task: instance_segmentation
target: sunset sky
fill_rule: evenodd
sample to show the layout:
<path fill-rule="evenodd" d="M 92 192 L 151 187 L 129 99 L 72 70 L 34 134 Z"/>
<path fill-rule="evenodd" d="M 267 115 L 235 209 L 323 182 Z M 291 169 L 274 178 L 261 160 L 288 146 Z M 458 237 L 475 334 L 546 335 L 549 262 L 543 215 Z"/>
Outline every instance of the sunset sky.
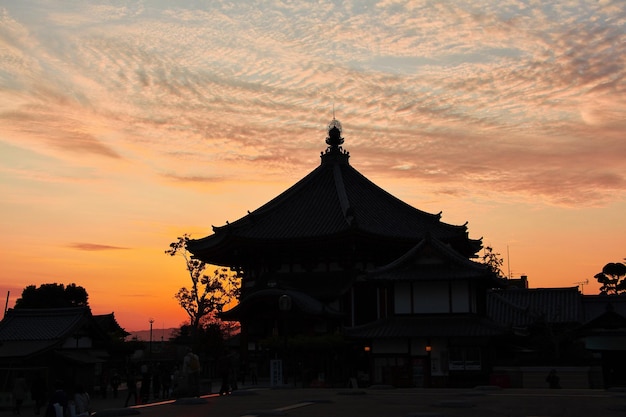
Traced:
<path fill-rule="evenodd" d="M 187 317 L 172 295 L 189 282 L 182 259 L 164 255 L 169 243 L 186 232 L 197 238 L 211 234 L 211 226 L 238 219 L 273 198 L 318 166 L 333 111 L 341 123 L 351 165 L 378 185 L 414 207 L 433 213 L 443 212 L 442 222 L 468 225 L 470 238 L 481 238 L 505 259 L 504 269 L 514 277 L 527 274 L 531 287 L 572 287 L 588 280 L 583 293 L 599 293 L 594 276 L 606 264 L 626 258 L 626 4 L 623 0 L 575 1 L 494 0 L 448 1 L 355 0 L 351 1 L 164 1 L 67 1 L 0 0 L 0 210 L 1 222 L 0 288 L 12 307 L 24 287 L 52 282 L 85 286 L 94 314 L 114 313 L 120 325 L 130 331 L 148 328 L 151 317 L 156 328 L 179 326 Z"/>

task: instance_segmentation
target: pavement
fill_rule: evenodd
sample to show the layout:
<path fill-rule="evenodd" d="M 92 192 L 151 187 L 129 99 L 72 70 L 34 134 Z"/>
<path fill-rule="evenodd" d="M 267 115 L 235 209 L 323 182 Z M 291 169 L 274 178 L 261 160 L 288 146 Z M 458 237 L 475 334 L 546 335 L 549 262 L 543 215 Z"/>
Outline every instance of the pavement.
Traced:
<path fill-rule="evenodd" d="M 125 398 L 121 396 L 118 401 L 95 399 L 92 404 L 96 417 L 113 417 L 127 415 L 139 415 L 143 417 L 208 417 L 212 416 L 229 417 L 255 417 L 268 416 L 329 417 L 453 417 L 457 416 L 510 417 L 585 417 L 596 416 L 601 417 L 626 416 L 626 392 L 619 390 L 614 391 L 583 389 L 500 389 L 496 387 L 477 387 L 473 389 L 399 389 L 386 388 L 352 389 L 338 389 L 322 388 L 316 389 L 252 387 L 235 391 L 231 395 L 225 396 L 210 394 L 195 398 L 185 398 L 124 408 L 119 407 Z"/>
<path fill-rule="evenodd" d="M 135 415 L 142 417 L 254 417 L 277 416 L 315 417 L 454 417 L 458 416 L 507 417 L 609 417 L 626 416 L 626 390 L 561 389 L 504 389 L 488 386 L 469 389 L 395 389 L 388 387 L 373 387 L 365 389 L 299 388 L 272 388 L 261 386 L 251 386 L 235 391 L 229 395 L 208 394 L 195 398 L 181 398 L 123 408 L 126 391 L 120 391 L 118 398 L 93 398 L 91 402 L 94 417 L 113 417 Z M 33 408 L 25 407 L 22 411 L 22 416 L 34 416 Z M 4 410 L 0 413 L 2 417 L 12 414 L 10 410 Z"/>

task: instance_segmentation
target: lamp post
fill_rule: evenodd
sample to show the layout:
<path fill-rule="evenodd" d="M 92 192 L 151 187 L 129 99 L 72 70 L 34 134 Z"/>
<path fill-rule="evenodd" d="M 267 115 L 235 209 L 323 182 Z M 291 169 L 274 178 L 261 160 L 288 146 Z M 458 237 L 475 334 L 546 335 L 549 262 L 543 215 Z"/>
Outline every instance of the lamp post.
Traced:
<path fill-rule="evenodd" d="M 149 345 L 149 355 L 151 358 L 152 354 L 152 349 L 153 331 L 153 327 L 154 319 L 152 318 L 149 319 L 150 326 Z"/>

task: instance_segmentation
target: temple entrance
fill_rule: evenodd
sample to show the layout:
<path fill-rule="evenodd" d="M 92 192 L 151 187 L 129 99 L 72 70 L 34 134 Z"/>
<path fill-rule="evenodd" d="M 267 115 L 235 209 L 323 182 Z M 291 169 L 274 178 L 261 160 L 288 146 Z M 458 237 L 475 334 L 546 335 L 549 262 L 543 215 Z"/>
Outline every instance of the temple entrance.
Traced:
<path fill-rule="evenodd" d="M 412 357 L 411 360 L 412 382 L 414 387 L 423 388 L 428 386 L 428 368 L 428 361 L 426 357 Z"/>
<path fill-rule="evenodd" d="M 390 385 L 396 387 L 407 387 L 411 386 L 410 368 L 408 358 L 405 356 L 383 356 L 374 358 L 374 384 Z"/>
<path fill-rule="evenodd" d="M 428 386 L 428 358 L 424 356 L 416 357 L 408 357 L 403 355 L 401 356 L 378 356 L 374 358 L 373 363 L 374 369 L 373 380 L 374 384 L 391 385 L 395 387 L 414 387 L 423 388 Z"/>

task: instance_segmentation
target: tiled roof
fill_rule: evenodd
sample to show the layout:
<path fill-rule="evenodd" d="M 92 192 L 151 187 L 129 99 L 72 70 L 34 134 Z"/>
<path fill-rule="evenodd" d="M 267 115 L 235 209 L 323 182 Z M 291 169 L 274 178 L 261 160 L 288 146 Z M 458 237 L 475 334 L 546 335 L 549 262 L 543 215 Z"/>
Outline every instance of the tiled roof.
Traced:
<path fill-rule="evenodd" d="M 345 329 L 345 334 L 350 337 L 371 339 L 382 338 L 427 337 L 482 337 L 506 334 L 508 330 L 486 319 L 477 316 L 461 315 L 419 315 L 415 316 L 397 316 L 380 320 L 360 326 Z"/>
<path fill-rule="evenodd" d="M 47 351 L 56 347 L 58 344 L 58 340 L 23 340 L 21 341 L 8 341 L 0 342 L 0 362 L 7 360 L 13 361 L 17 358 L 26 358 L 32 355 L 35 355 L 43 351 Z"/>
<path fill-rule="evenodd" d="M 387 265 L 370 272 L 364 278 L 368 280 L 394 280 L 398 281 L 415 280 L 461 279 L 484 278 L 496 278 L 488 269 L 486 265 L 469 260 L 448 245 L 429 235 L 402 256 L 393 262 Z"/>
<path fill-rule="evenodd" d="M 120 333 L 121 335 L 126 336 L 131 335 L 126 330 L 121 327 L 115 318 L 114 313 L 109 313 L 111 314 L 95 315 L 93 317 L 94 319 L 102 329 L 106 332 Z"/>
<path fill-rule="evenodd" d="M 582 295 L 582 301 L 584 313 L 584 321 L 587 322 L 595 319 L 608 311 L 612 311 L 622 316 L 626 317 L 626 295 Z"/>
<path fill-rule="evenodd" d="M 48 341 L 57 340 L 69 334 L 81 324 L 90 315 L 89 308 L 77 307 L 75 308 L 35 309 L 12 309 L 8 310 L 4 318 L 0 323 L 0 342 L 7 341 Z"/>
<path fill-rule="evenodd" d="M 451 243 L 468 257 L 476 253 L 481 245 L 480 241 L 468 239 L 466 225 L 458 226 L 440 222 L 440 214 L 431 214 L 415 208 L 395 197 L 366 178 L 348 163 L 348 155 L 336 149 L 322 155 L 322 164 L 291 187 L 264 205 L 237 220 L 220 227 L 214 227 L 214 234 L 201 239 L 189 241 L 188 247 L 193 254 L 209 262 L 219 246 L 241 246 L 243 242 L 254 243 L 307 241 L 333 238 L 350 234 L 357 234 L 375 239 L 392 239 L 419 242 L 427 233 L 442 241 Z"/>
<path fill-rule="evenodd" d="M 539 322 L 547 322 L 555 324 L 580 323 L 583 319 L 581 304 L 581 297 L 576 286 L 571 288 L 549 288 L 527 289 L 504 289 L 490 290 L 487 294 L 487 315 L 494 321 L 506 326 L 525 326 Z"/>

